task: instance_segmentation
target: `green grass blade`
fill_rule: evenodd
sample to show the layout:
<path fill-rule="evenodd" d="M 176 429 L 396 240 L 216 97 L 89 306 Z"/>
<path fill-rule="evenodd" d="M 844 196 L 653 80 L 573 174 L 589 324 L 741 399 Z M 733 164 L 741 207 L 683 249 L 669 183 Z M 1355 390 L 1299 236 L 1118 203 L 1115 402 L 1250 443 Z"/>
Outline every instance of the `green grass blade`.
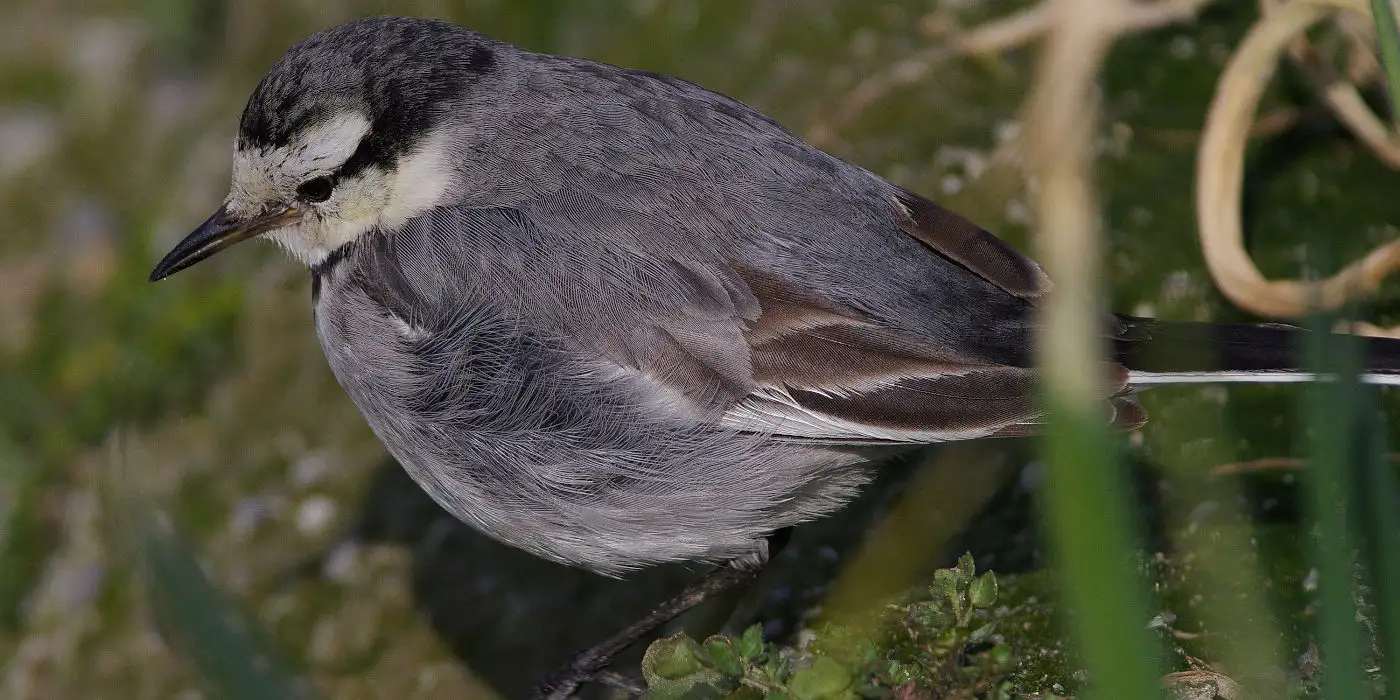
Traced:
<path fill-rule="evenodd" d="M 1128 508 L 1132 500 L 1115 456 L 1114 443 L 1100 415 L 1087 413 L 1049 398 L 1046 409 L 1050 427 L 1044 444 L 1049 470 L 1045 497 L 1065 599 L 1074 613 L 1077 645 L 1091 676 L 1091 687 L 1085 697 L 1122 699 L 1160 697 L 1156 690 L 1159 673 L 1156 650 L 1145 632 L 1147 616 L 1142 583 L 1131 562 L 1136 530 Z"/>
<path fill-rule="evenodd" d="M 1387 80 L 1388 92 L 1390 97 L 1392 110 L 1392 119 L 1400 118 L 1400 25 L 1397 25 L 1397 14 L 1391 0 L 1371 0 L 1371 6 L 1378 38 L 1381 60 Z"/>
<path fill-rule="evenodd" d="M 192 555 L 174 535 L 163 531 L 148 516 L 144 521 L 140 541 L 151 598 L 160 627 L 167 638 L 197 670 L 215 696 L 237 700 L 306 700 L 313 697 L 279 657 L 249 619 L 210 581 Z"/>
<path fill-rule="evenodd" d="M 1318 631 L 1323 669 L 1324 697 L 1333 700 L 1361 700 L 1364 696 L 1361 672 L 1363 658 L 1362 631 L 1356 619 L 1356 607 L 1353 596 L 1352 555 L 1355 543 L 1350 531 L 1349 496 L 1354 493 L 1349 472 L 1357 414 L 1357 344 L 1354 337 L 1328 334 L 1326 318 L 1312 318 L 1307 343 L 1310 366 L 1320 374 L 1338 374 L 1336 381 L 1320 381 L 1309 386 L 1304 398 L 1306 425 L 1311 427 L 1309 484 L 1312 501 L 1311 515 L 1316 534 L 1314 560 L 1317 567 L 1320 605 Z"/>
<path fill-rule="evenodd" d="M 1376 389 L 1367 387 L 1365 391 L 1367 446 L 1365 479 L 1361 493 L 1365 501 L 1364 531 L 1371 584 L 1377 609 L 1381 651 L 1387 698 L 1400 698 L 1400 581 L 1400 484 L 1389 458 L 1385 423 Z"/>
<path fill-rule="evenodd" d="M 1038 355 L 1042 404 L 1045 410 L 1047 477 L 1044 498 L 1058 576 L 1072 616 L 1074 642 L 1091 678 L 1083 696 L 1121 700 L 1160 697 L 1157 656 L 1148 636 L 1144 585 L 1135 574 L 1132 551 L 1136 540 L 1129 497 L 1110 435 L 1104 398 L 1107 394 L 1102 324 L 1098 203 L 1093 183 L 1093 144 L 1099 123 L 1093 84 L 1116 31 L 1107 18 L 1129 4 L 1089 0 L 1061 0 L 1053 4 L 1054 25 L 1044 41 L 1035 86 L 1027 102 L 1027 150 L 1033 176 L 1039 179 L 1034 194 L 1041 262 L 1056 285 L 1040 307 Z"/>
<path fill-rule="evenodd" d="M 24 602 L 42 574 L 45 554 L 52 545 L 53 535 L 46 533 L 39 513 L 42 489 L 39 470 L 35 468 L 32 456 L 25 453 L 4 435 L 0 433 L 0 633 L 11 631 L 20 627 Z"/>

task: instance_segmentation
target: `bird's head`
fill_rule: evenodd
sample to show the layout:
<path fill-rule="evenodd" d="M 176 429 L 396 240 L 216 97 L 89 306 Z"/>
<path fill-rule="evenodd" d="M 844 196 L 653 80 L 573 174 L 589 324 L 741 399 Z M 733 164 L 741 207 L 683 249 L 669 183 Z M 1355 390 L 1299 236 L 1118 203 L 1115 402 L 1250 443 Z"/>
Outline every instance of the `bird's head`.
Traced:
<path fill-rule="evenodd" d="M 291 48 L 259 83 L 243 112 L 235 144 L 231 188 L 221 207 L 166 255 L 150 275 L 154 282 L 203 260 L 234 243 L 261 235 L 276 241 L 307 265 L 317 265 L 339 248 L 374 230 L 389 230 L 443 202 L 452 181 L 456 132 L 447 117 L 463 113 L 473 85 L 496 70 L 500 46 L 473 32 L 445 22 L 380 16 L 346 23 L 312 36 Z"/>

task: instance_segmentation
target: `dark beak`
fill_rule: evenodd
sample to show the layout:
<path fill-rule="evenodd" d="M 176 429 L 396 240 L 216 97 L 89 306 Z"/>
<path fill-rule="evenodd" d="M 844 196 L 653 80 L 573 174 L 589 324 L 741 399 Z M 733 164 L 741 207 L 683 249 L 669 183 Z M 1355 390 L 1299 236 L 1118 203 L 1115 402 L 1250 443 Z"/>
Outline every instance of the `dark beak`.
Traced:
<path fill-rule="evenodd" d="M 302 214 L 292 207 L 279 207 L 270 209 L 255 217 L 245 218 L 232 215 L 222 205 L 213 215 L 177 244 L 160 262 L 154 269 L 149 278 L 151 282 L 158 281 L 195 264 L 234 244 L 270 230 L 295 222 Z"/>

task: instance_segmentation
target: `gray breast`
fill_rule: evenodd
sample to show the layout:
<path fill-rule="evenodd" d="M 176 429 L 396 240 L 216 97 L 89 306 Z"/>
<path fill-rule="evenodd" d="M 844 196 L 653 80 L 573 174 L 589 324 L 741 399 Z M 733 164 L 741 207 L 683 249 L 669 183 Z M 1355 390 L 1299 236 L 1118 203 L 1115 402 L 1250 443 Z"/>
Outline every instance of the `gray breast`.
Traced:
<path fill-rule="evenodd" d="M 437 502 L 467 523 L 507 543 L 551 559 L 610 574 L 653 563 L 684 560 L 725 560 L 751 553 L 772 530 L 823 515 L 843 504 L 866 478 L 852 454 L 767 441 L 763 436 L 730 431 L 678 414 L 659 412 L 627 377 L 531 330 L 488 291 L 455 289 L 450 303 L 415 298 L 416 290 L 367 274 L 364 249 L 322 272 L 316 311 L 317 332 L 333 372 L 387 449 Z"/>

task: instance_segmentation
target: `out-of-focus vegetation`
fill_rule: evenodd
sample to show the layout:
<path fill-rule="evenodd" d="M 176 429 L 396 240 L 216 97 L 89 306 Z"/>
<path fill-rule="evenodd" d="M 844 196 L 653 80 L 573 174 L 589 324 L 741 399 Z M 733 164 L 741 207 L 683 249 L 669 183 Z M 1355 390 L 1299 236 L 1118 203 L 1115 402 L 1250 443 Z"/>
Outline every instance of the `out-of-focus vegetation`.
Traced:
<path fill-rule="evenodd" d="M 1027 250 L 1029 212 L 1012 149 L 1036 54 L 1026 49 L 983 58 L 949 58 L 920 74 L 909 58 L 1021 3 L 962 0 L 638 0 L 592 3 L 533 0 L 333 2 L 109 0 L 93 3 L 11 0 L 0 6 L 0 480 L 0 697 L 201 697 L 294 675 L 308 682 L 287 691 L 331 697 L 456 697 L 519 693 L 536 675 L 669 593 L 691 572 L 666 569 L 621 584 L 548 565 L 480 540 L 442 516 L 396 473 L 326 369 L 311 327 L 306 274 L 269 247 L 246 246 L 154 287 L 144 278 L 160 254 L 215 207 L 224 193 L 236 116 L 257 79 L 291 42 L 338 21 L 376 12 L 442 16 L 524 46 L 676 74 L 748 101 L 832 151 L 951 206 Z M 862 689 L 914 697 L 950 689 L 1071 695 L 1089 680 L 1054 633 L 1057 595 L 1041 569 L 1040 531 L 1026 504 L 1044 476 L 1022 441 L 1006 441 L 917 473 L 903 501 L 874 494 L 861 512 L 889 510 L 874 529 L 852 515 L 805 528 L 770 583 L 730 621 L 738 669 L 701 647 L 719 680 L 770 679 L 797 698 Z M 1170 669 L 1209 681 L 1211 672 L 1315 694 L 1317 586 L 1297 467 L 1218 470 L 1219 466 L 1305 454 L 1312 425 L 1292 408 L 1298 386 L 1156 389 L 1143 398 L 1154 421 L 1123 445 L 1141 497 L 1131 510 L 1149 537 L 1138 570 L 1158 586 L 1149 620 Z M 1112 49 L 1101 81 L 1104 123 L 1095 140 L 1106 244 L 1103 270 L 1113 308 L 1177 319 L 1245 320 L 1213 290 L 1196 246 L 1191 187 L 1195 141 L 1217 74 L 1257 10 L 1250 2 L 1217 2 L 1197 21 L 1128 38 Z M 1253 252 L 1267 274 L 1319 267 L 1319 249 L 1342 262 L 1395 235 L 1394 174 L 1360 148 L 1317 105 L 1312 88 L 1285 68 L 1264 105 L 1297 117 L 1251 147 L 1246 207 Z M 938 612 L 931 561 L 949 565 L 955 539 L 1001 582 L 995 606 L 973 606 L 974 624 Z M 829 122 L 872 76 L 902 71 L 922 76 L 889 90 L 834 128 Z M 847 616 L 865 604 L 875 625 L 854 630 L 855 645 L 821 657 L 849 623 L 821 624 L 838 602 Z M 933 518 L 989 502 L 991 514 L 967 524 Z M 1395 293 L 1386 291 L 1370 308 L 1376 321 L 1394 317 Z M 1357 588 L 1364 627 L 1387 618 Z M 861 640 L 892 641 L 875 659 Z M 763 622 L 764 646 L 742 631 Z M 794 662 L 765 677 L 766 665 L 781 657 Z M 240 658 L 266 675 L 240 675 Z"/>
<path fill-rule="evenodd" d="M 808 700 L 878 695 L 907 686 L 936 697 L 1008 695 L 1012 690 L 1016 668 L 1007 634 L 999 635 L 996 644 L 990 643 L 999 619 L 1017 619 L 1007 630 L 1017 641 L 1033 631 L 1047 637 L 1046 630 L 1022 623 L 1030 619 L 1026 611 L 1005 606 L 990 613 L 997 602 L 997 580 L 989 571 L 977 577 L 972 557 L 964 554 L 955 568 L 936 570 L 932 583 L 918 600 L 906 606 L 893 605 L 853 625 L 827 623 L 809 637 L 802 652 L 764 642 L 759 624 L 734 637 L 715 635 L 701 643 L 682 633 L 652 643 L 641 666 L 651 694 L 661 700 L 707 694 Z M 1043 682 L 1037 678 L 1032 684 L 1038 690 Z"/>

